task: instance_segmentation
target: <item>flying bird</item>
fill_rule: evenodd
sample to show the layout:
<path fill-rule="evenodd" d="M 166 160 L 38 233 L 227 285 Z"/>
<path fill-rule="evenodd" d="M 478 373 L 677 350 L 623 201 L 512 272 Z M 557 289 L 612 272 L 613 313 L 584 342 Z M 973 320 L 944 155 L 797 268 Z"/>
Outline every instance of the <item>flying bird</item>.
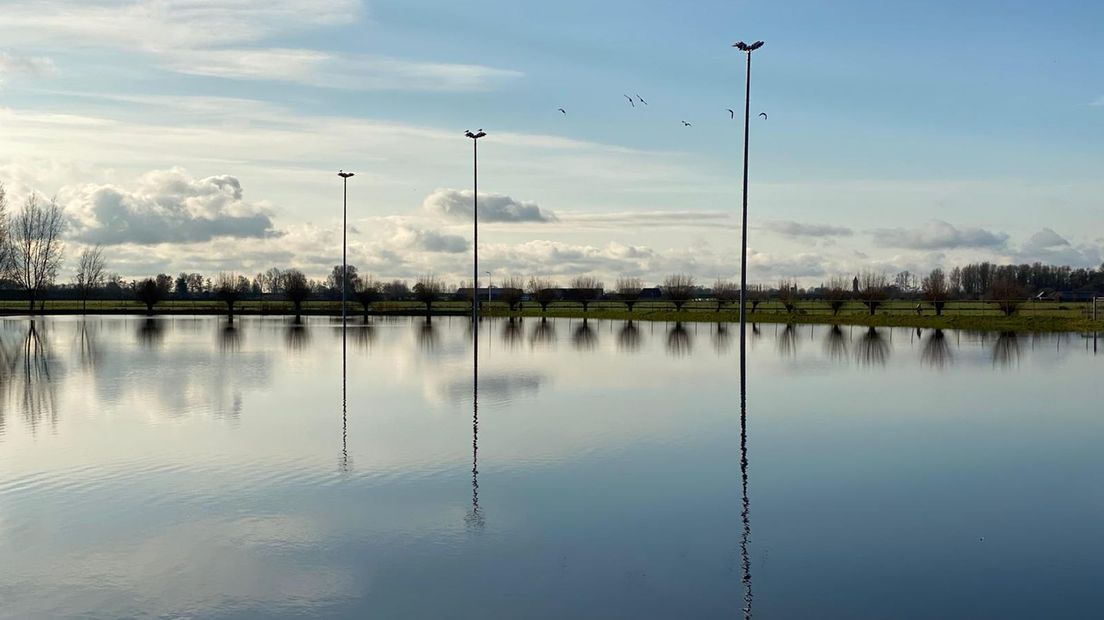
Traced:
<path fill-rule="evenodd" d="M 629 101 L 633 108 L 634 107 L 635 109 L 635 103 L 633 99 L 633 98 L 626 94 L 627 95 L 624 95 Z"/>
<path fill-rule="evenodd" d="M 649 105 L 648 104 L 639 94 L 636 94 L 636 98 L 642 103 L 645 105 Z"/>
<path fill-rule="evenodd" d="M 566 116 L 566 110 L 563 108 L 561 107 L 557 109 Z"/>
<path fill-rule="evenodd" d="M 760 112 L 759 115 L 765 119 L 769 118 L 768 117 L 768 115 L 764 112 Z"/>
<path fill-rule="evenodd" d="M 735 113 L 733 109 L 727 109 L 727 110 L 730 114 L 730 118 L 733 119 L 734 119 L 734 115 Z"/>
<path fill-rule="evenodd" d="M 691 123 L 688 122 L 684 120 L 683 119 L 682 124 L 687 127 L 691 127 L 692 126 Z"/>

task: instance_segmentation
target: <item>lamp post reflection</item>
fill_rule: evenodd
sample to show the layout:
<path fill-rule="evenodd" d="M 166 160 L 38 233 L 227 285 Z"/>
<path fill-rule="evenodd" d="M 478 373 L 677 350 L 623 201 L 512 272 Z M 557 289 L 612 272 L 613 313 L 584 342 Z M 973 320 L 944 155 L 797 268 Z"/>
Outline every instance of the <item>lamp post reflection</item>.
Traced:
<path fill-rule="evenodd" d="M 465 515 L 465 522 L 469 529 L 480 532 L 485 526 L 485 517 L 479 506 L 478 486 L 478 431 L 479 427 L 478 408 L 478 337 L 473 340 L 473 359 L 472 404 L 473 408 L 472 425 L 472 495 L 471 510 Z"/>
<path fill-rule="evenodd" d="M 745 619 L 750 619 L 752 615 L 752 604 L 753 598 L 751 584 L 751 568 L 749 552 L 750 532 L 750 505 L 748 489 L 748 458 L 747 409 L 746 386 L 747 382 L 746 369 L 746 350 L 740 350 L 740 454 L 741 488 L 742 493 L 741 514 L 742 528 L 740 541 L 743 594 L 743 615 Z"/>

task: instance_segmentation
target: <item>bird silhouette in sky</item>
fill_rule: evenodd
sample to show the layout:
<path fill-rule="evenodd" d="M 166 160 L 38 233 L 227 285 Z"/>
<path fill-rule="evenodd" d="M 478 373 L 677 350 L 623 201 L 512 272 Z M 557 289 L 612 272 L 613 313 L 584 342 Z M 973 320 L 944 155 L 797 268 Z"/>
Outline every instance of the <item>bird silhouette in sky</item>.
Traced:
<path fill-rule="evenodd" d="M 633 98 L 626 94 L 626 95 L 623 96 L 629 101 L 633 108 L 634 107 L 635 109 L 635 103 L 633 99 Z"/>
<path fill-rule="evenodd" d="M 561 107 L 557 109 L 566 116 L 566 110 L 563 108 Z"/>
<path fill-rule="evenodd" d="M 687 127 L 691 127 L 692 126 L 691 123 L 688 122 L 684 120 L 683 119 L 682 124 Z"/>
<path fill-rule="evenodd" d="M 734 119 L 734 115 L 735 113 L 733 109 L 727 109 L 727 110 L 730 114 L 730 118 L 733 119 Z"/>
<path fill-rule="evenodd" d="M 759 115 L 765 119 L 769 118 L 768 117 L 768 115 L 764 112 L 760 112 Z"/>
<path fill-rule="evenodd" d="M 639 94 L 636 94 L 636 98 L 642 103 L 645 105 L 649 105 L 648 104 Z"/>

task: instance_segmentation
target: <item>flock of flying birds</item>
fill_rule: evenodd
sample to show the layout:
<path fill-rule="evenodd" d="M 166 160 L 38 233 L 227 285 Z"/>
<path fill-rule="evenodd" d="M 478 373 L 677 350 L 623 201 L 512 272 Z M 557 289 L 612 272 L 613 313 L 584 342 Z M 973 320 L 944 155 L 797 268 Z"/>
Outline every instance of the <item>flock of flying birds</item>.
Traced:
<path fill-rule="evenodd" d="M 631 106 L 635 109 L 637 101 L 638 102 L 646 106 L 649 104 L 638 94 L 635 95 L 635 99 L 631 96 L 627 94 L 622 95 L 627 99 Z M 735 119 L 735 111 L 732 109 L 727 109 L 730 115 L 730 119 Z M 567 116 L 567 111 L 562 106 L 557 108 L 563 115 Z M 685 120 L 681 120 L 684 127 L 692 127 L 691 123 Z M 768 119 L 768 115 L 764 112 L 760 112 L 758 115 L 764 119 Z"/>

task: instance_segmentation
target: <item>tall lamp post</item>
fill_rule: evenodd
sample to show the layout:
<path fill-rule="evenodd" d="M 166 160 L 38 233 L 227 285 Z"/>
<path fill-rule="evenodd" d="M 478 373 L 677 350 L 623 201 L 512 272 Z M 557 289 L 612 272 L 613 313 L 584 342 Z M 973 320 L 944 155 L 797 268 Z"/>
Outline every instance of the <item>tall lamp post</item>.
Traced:
<path fill-rule="evenodd" d="M 464 135 L 473 140 L 473 258 L 473 275 L 472 308 L 473 329 L 477 329 L 478 315 L 478 297 L 477 293 L 478 275 L 478 200 L 478 139 L 487 135 L 481 128 L 474 132 L 467 130 Z"/>
<path fill-rule="evenodd" d="M 342 326 L 344 331 L 346 326 L 347 270 L 346 242 L 347 228 L 347 180 L 355 174 L 351 172 L 345 172 L 340 169 L 338 174 L 343 180 L 343 215 L 342 256 Z"/>
<path fill-rule="evenodd" d="M 740 303 L 740 342 L 741 364 L 741 378 L 745 375 L 746 329 L 746 312 L 747 290 L 746 278 L 747 264 L 747 231 L 748 209 L 748 164 L 749 142 L 750 96 L 751 53 L 763 46 L 763 41 L 759 41 L 749 44 L 739 41 L 732 45 L 746 54 L 746 80 L 744 126 L 743 190 L 742 203 L 741 274 Z"/>

